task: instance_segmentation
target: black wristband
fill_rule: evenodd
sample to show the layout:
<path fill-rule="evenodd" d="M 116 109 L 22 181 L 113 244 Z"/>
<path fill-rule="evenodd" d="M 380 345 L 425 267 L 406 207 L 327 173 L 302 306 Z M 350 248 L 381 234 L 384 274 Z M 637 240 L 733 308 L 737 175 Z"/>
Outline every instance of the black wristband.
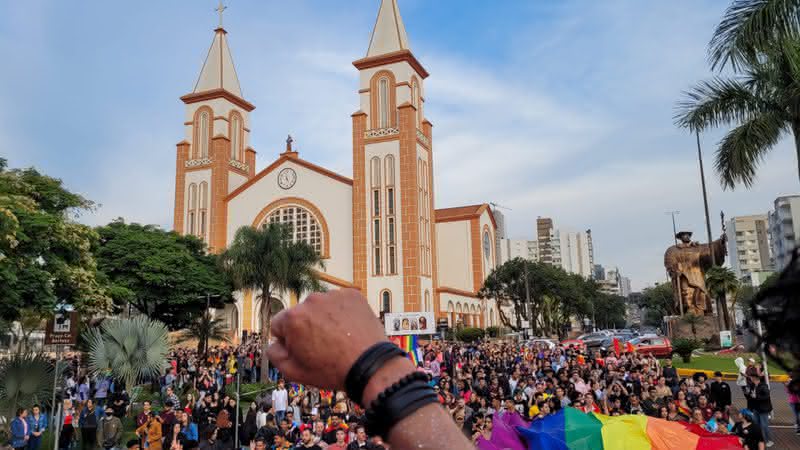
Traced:
<path fill-rule="evenodd" d="M 396 424 L 422 407 L 432 403 L 439 403 L 438 397 L 434 391 L 428 384 L 429 376 L 424 373 L 415 371 L 400 380 L 379 394 L 366 412 L 366 428 L 369 434 L 378 435 L 388 440 L 388 434 Z"/>
<path fill-rule="evenodd" d="M 402 350 L 391 342 L 384 341 L 373 345 L 366 350 L 355 362 L 348 372 L 345 381 L 345 386 L 348 397 L 357 403 L 361 405 L 363 400 L 363 392 L 369 381 L 375 373 L 386 361 L 397 356 L 407 357 L 407 353 Z"/>

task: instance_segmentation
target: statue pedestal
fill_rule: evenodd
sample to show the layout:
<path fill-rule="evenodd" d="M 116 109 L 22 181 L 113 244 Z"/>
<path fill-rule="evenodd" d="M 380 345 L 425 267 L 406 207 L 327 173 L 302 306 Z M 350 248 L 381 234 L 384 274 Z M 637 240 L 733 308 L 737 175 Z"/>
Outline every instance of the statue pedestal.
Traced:
<path fill-rule="evenodd" d="M 699 324 L 695 325 L 696 339 L 702 342 L 708 341 L 710 347 L 720 347 L 719 336 L 720 329 L 718 325 L 717 316 L 703 316 L 703 322 Z M 689 339 L 695 338 L 690 325 L 683 321 L 680 316 L 669 316 L 665 318 L 667 336 L 673 341 L 680 338 Z"/>

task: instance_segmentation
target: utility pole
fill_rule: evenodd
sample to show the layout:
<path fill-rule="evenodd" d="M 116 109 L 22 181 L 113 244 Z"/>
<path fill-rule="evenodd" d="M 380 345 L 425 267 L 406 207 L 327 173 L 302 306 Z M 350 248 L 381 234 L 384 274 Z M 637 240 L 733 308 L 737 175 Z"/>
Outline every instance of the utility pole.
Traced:
<path fill-rule="evenodd" d="M 670 215 L 672 220 L 673 234 L 674 241 L 677 246 L 678 241 L 677 238 L 677 229 L 675 216 L 681 213 L 677 210 L 673 210 L 675 211 L 669 211 L 665 212 L 665 214 Z"/>
<path fill-rule="evenodd" d="M 704 205 L 707 235 L 712 267 L 716 267 L 716 258 L 713 245 L 713 241 L 709 211 L 707 191 L 706 187 L 703 162 L 699 135 L 699 131 L 696 131 L 696 137 L 701 183 Z M 719 299 L 714 299 L 717 307 L 717 320 L 719 328 L 722 329 L 721 316 L 721 309 Z"/>
<path fill-rule="evenodd" d="M 523 260 L 524 267 L 525 287 L 526 301 L 526 305 L 528 312 L 529 318 L 528 322 L 530 327 L 532 321 L 534 318 L 529 316 L 532 316 L 532 309 L 530 306 L 530 292 L 528 272 L 528 260 Z M 523 336 L 527 335 L 527 330 L 524 330 Z"/>

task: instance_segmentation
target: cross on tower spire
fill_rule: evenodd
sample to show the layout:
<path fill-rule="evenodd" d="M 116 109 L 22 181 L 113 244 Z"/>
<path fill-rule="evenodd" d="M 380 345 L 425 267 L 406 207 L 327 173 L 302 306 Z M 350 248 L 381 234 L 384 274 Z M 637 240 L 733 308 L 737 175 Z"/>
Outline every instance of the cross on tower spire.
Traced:
<path fill-rule="evenodd" d="M 223 1 L 219 0 L 219 4 L 215 11 L 217 11 L 219 15 L 219 26 L 218 28 L 222 29 L 223 27 L 223 13 L 227 8 L 227 6 L 224 6 Z"/>

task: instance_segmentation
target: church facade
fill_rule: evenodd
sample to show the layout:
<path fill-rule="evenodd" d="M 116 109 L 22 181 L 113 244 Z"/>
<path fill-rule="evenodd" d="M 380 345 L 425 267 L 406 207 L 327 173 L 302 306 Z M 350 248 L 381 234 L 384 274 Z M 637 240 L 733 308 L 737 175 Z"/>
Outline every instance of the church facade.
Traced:
<path fill-rule="evenodd" d="M 476 294 L 495 265 L 495 220 L 488 204 L 435 209 L 433 124 L 425 117 L 425 80 L 429 74 L 410 49 L 396 0 L 382 0 L 366 56 L 353 62 L 358 73 L 360 109 L 352 114 L 352 177 L 341 175 L 301 158 L 288 139 L 285 151 L 266 167 L 256 172 L 256 152 L 250 145 L 251 113 L 256 107 L 243 98 L 224 28 L 217 28 L 205 62 L 192 92 L 180 98 L 186 106 L 184 139 L 177 144 L 174 216 L 174 231 L 203 238 L 212 252 L 222 252 L 232 240 L 237 229 L 244 226 L 259 227 L 272 222 L 291 223 L 294 239 L 306 241 L 319 252 L 326 263 L 318 275 L 329 288 L 358 288 L 376 313 L 432 311 L 437 319 L 446 318 L 449 323 L 483 327 L 500 324 L 494 301 L 480 300 Z M 233 332 L 258 331 L 261 307 L 252 292 L 239 292 L 223 314 Z M 299 300 L 286 292 L 275 299 L 285 308 Z"/>

